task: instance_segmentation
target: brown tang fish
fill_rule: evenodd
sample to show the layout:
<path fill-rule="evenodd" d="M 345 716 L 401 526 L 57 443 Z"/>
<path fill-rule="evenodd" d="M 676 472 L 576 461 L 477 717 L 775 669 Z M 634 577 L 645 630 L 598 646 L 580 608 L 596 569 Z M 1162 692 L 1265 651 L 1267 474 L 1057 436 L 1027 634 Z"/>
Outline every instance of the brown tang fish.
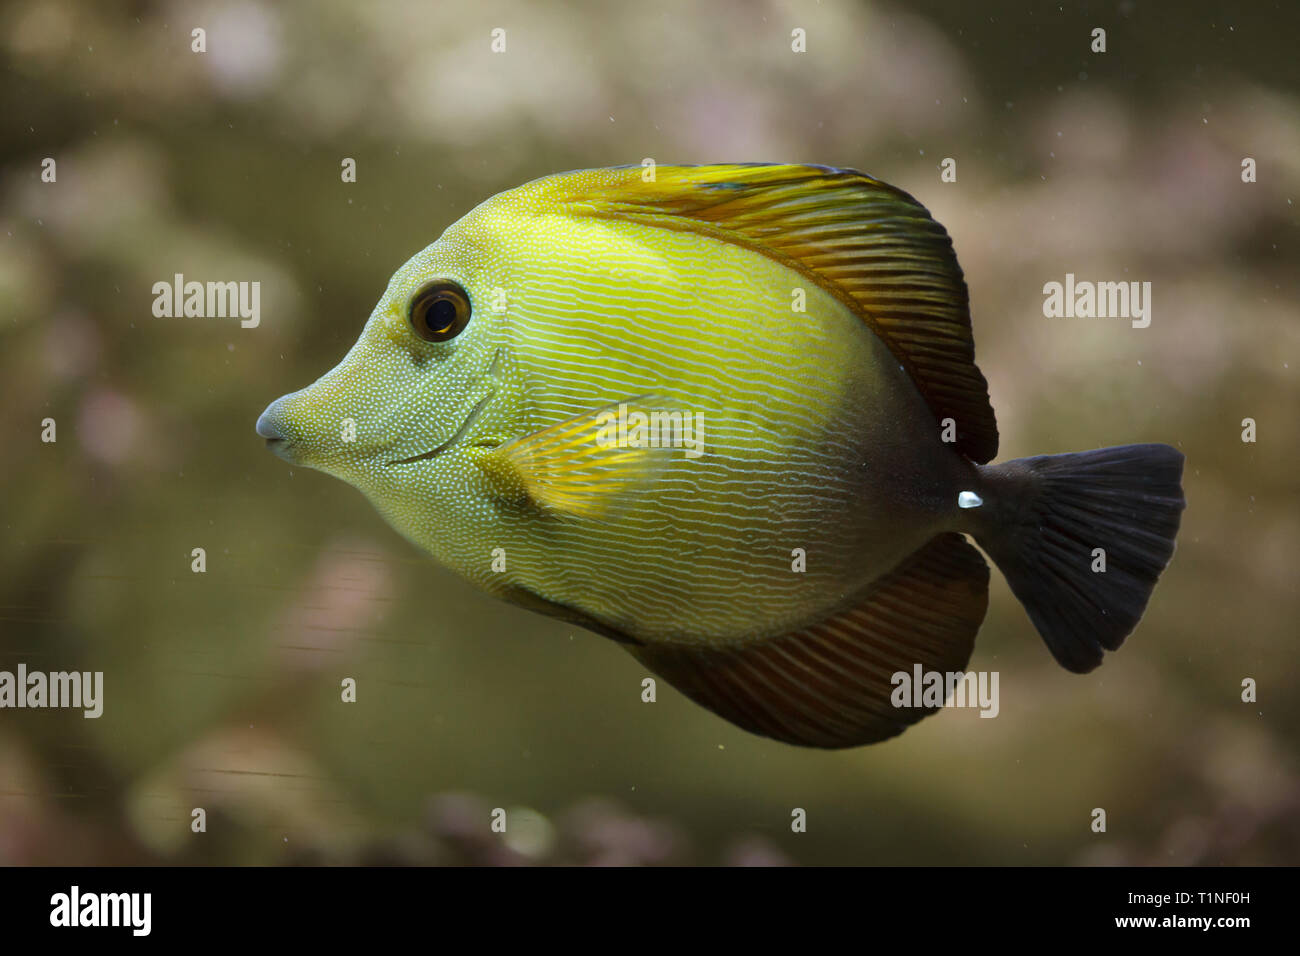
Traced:
<path fill-rule="evenodd" d="M 620 641 L 637 658 L 698 703 L 747 730 L 794 744 L 838 749 L 888 739 L 942 704 L 892 699 L 898 673 L 964 671 L 987 606 L 988 567 L 968 535 L 996 562 L 1057 660 L 1070 671 L 1089 672 L 1133 630 L 1171 553 L 1183 506 L 1180 452 L 1151 443 L 991 463 L 999 439 L 985 379 L 975 365 L 966 287 L 948 235 L 910 195 L 859 172 L 814 166 L 758 164 L 589 170 L 546 177 L 484 201 L 396 272 L 350 353 L 315 384 L 272 402 L 256 426 L 281 458 L 335 475 L 361 489 L 399 532 L 485 591 Z"/>

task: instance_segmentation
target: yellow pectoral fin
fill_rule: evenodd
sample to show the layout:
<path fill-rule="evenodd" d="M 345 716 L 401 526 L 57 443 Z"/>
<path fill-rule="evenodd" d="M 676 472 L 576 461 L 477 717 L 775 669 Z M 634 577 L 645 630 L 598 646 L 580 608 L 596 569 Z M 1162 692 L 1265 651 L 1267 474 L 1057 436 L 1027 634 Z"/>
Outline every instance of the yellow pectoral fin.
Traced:
<path fill-rule="evenodd" d="M 541 508 L 581 517 L 610 517 L 648 490 L 666 465 L 672 452 L 672 443 L 627 426 L 629 417 L 636 421 L 638 406 L 644 406 L 649 396 L 642 396 L 594 409 L 507 444 L 493 451 L 481 464 L 506 488 L 520 491 Z"/>

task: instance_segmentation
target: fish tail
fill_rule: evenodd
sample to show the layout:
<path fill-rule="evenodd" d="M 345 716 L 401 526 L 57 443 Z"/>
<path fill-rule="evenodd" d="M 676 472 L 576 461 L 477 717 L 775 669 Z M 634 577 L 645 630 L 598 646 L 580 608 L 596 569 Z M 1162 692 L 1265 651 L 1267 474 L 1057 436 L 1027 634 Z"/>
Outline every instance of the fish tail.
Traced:
<path fill-rule="evenodd" d="M 1104 650 L 1116 650 L 1140 620 L 1158 577 L 1171 559 L 1185 501 L 1181 486 L 1184 455 L 1165 444 L 1135 444 L 1075 453 L 1024 458 L 980 468 L 991 501 L 974 536 L 997 564 L 1057 661 L 1069 671 L 1084 673 L 1100 665 Z"/>

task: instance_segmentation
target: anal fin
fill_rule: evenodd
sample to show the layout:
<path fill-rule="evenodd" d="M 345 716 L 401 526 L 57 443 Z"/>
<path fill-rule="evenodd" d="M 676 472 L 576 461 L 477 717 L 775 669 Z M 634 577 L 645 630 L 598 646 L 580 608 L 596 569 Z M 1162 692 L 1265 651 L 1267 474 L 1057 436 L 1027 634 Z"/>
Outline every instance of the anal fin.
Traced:
<path fill-rule="evenodd" d="M 901 670 L 911 674 L 917 663 L 926 671 L 952 672 L 964 670 L 987 607 L 988 568 L 980 553 L 959 534 L 948 533 L 938 536 L 876 582 L 855 606 L 804 630 L 746 645 L 717 647 L 657 644 L 628 648 L 633 655 L 696 702 L 746 730 L 792 744 L 825 748 L 845 748 L 877 742 L 897 735 L 935 709 L 924 707 L 894 707 L 892 675 Z"/>

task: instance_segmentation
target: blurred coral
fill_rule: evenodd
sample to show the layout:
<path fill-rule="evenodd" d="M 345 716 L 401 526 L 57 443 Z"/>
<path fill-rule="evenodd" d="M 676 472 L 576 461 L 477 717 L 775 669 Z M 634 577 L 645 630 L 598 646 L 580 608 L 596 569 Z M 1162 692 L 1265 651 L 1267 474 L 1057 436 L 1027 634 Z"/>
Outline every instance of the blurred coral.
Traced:
<path fill-rule="evenodd" d="M 1105 58 L 1088 55 L 1086 13 L 1070 7 L 1032 18 L 1019 3 L 729 3 L 581 4 L 152 0 L 123 9 L 89 0 L 14 0 L 1 11 L 0 139 L 0 663 L 105 671 L 105 716 L 0 712 L 0 863 L 204 863 L 590 865 L 897 863 L 1291 863 L 1300 859 L 1296 618 L 1300 508 L 1295 491 L 1300 302 L 1295 250 L 1300 171 L 1300 76 L 1284 76 L 1300 8 L 1225 13 L 1203 1 L 1185 5 L 1176 31 L 1123 4 Z M 352 341 L 395 268 L 481 199 L 549 171 L 641 161 L 787 160 L 858 166 L 912 191 L 950 231 L 970 285 L 977 350 L 999 418 L 1004 457 L 1148 440 L 1170 441 L 1187 453 L 1187 509 L 1175 559 L 1130 644 L 1087 679 L 1057 669 L 997 574 L 972 666 L 1002 672 L 1000 719 L 945 711 L 892 743 L 848 753 L 801 752 L 737 732 L 665 688 L 654 705 L 640 702 L 641 667 L 598 637 L 487 600 L 407 547 L 350 489 L 267 456 L 252 424 L 268 400 L 323 373 Z M 1067 274 L 1153 282 L 1153 324 L 1044 318 L 1042 286 Z M 262 282 L 262 322 L 154 317 L 152 285 L 176 275 Z M 791 808 L 808 809 L 808 832 L 790 832 Z M 1108 809 L 1108 832 L 1090 831 L 1094 807 Z M 807 29 L 808 53 L 791 52 L 793 28 Z M 1242 419 L 1258 421 L 1259 441 L 1241 442 Z M 193 808 L 207 808 L 207 832 L 191 831 Z M 956 158 L 957 182 L 940 181 L 943 159 Z M 343 158 L 357 160 L 357 182 L 340 180 Z M 1258 161 L 1258 182 L 1241 181 L 1246 157 Z M 207 53 L 191 52 L 191 30 L 202 27 Z M 1258 702 L 1242 700 L 1244 679 L 1258 682 Z M 57 182 L 41 179 L 44 159 L 57 160 Z"/>

